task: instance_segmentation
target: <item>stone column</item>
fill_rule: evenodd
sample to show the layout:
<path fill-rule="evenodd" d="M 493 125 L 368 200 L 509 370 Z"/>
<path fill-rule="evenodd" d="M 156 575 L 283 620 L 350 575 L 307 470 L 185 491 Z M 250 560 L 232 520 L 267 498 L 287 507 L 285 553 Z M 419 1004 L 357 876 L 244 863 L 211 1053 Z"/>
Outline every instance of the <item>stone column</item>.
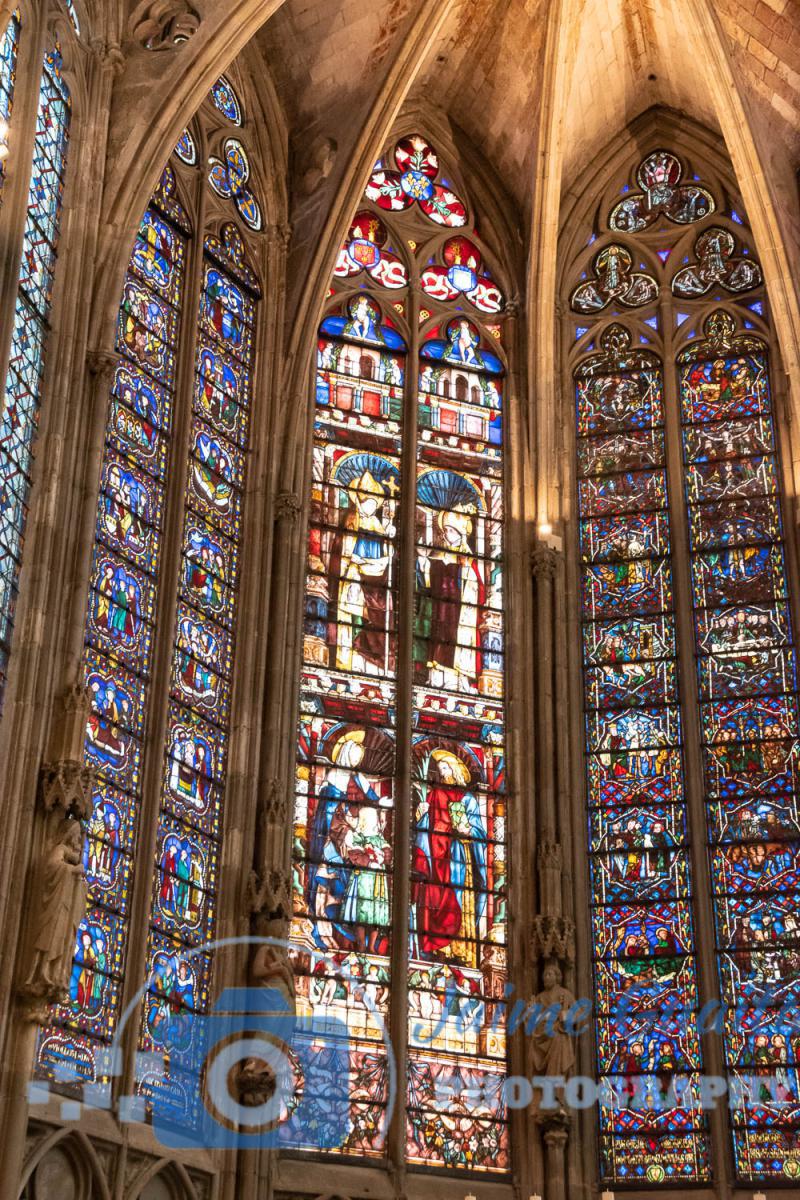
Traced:
<path fill-rule="evenodd" d="M 537 767 L 536 821 L 538 908 L 531 925 L 531 959 L 543 990 L 533 999 L 547 1010 L 557 996 L 571 995 L 561 988 L 561 980 L 571 971 L 575 955 L 575 923 L 563 911 L 563 853 L 559 836 L 565 814 L 560 810 L 559 741 L 566 736 L 558 693 L 558 664 L 557 641 L 562 623 L 557 612 L 563 557 L 552 543 L 541 541 L 535 545 L 531 558 L 535 597 L 535 628 Z M 535 1098 L 534 1121 L 540 1132 L 545 1152 L 544 1200 L 566 1200 L 566 1153 L 572 1117 L 561 1105 L 555 1109 L 539 1108 L 540 1094 Z M 548 1064 L 570 1058 L 559 1049 L 566 1040 L 563 1033 L 554 1032 L 548 1040 L 541 1024 L 532 1035 L 528 1058 L 534 1074 L 563 1074 L 560 1067 L 552 1072 Z"/>

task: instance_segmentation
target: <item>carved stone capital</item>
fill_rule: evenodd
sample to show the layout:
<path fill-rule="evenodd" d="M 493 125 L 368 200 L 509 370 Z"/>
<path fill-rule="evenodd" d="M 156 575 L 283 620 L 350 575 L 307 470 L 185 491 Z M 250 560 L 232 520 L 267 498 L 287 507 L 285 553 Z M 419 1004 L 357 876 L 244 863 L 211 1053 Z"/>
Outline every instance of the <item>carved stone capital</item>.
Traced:
<path fill-rule="evenodd" d="M 175 49 L 192 37 L 199 27 L 201 20 L 199 12 L 186 0 L 143 0 L 136 7 L 131 15 L 129 26 L 129 32 L 132 39 L 148 50 L 159 51 Z"/>
<path fill-rule="evenodd" d="M 556 576 L 560 565 L 561 556 L 552 547 L 542 544 L 537 544 L 531 552 L 531 568 L 534 578 L 539 579 L 553 580 Z"/>
<path fill-rule="evenodd" d="M 105 350 L 91 350 L 87 352 L 86 361 L 89 372 L 100 384 L 104 384 L 110 387 L 112 377 L 120 360 L 119 355 L 114 352 Z"/>
<path fill-rule="evenodd" d="M 288 221 L 269 225 L 266 230 L 266 236 L 268 244 L 270 248 L 277 248 L 285 251 L 290 243 L 293 231 L 292 225 Z"/>
<path fill-rule="evenodd" d="M 506 300 L 504 311 L 507 316 L 512 319 L 518 317 L 522 307 L 522 303 L 518 295 L 514 294 Z"/>
<path fill-rule="evenodd" d="M 533 917 L 531 936 L 531 945 L 534 961 L 545 961 L 555 959 L 564 964 L 572 964 L 575 960 L 575 924 L 569 917 L 540 914 Z"/>
<path fill-rule="evenodd" d="M 89 43 L 92 51 L 100 63 L 102 69 L 117 75 L 121 74 L 124 69 L 126 61 L 125 54 L 118 42 L 107 42 L 101 38 L 92 38 Z"/>
<path fill-rule="evenodd" d="M 283 492 L 278 494 L 275 504 L 275 518 L 277 522 L 295 525 L 299 518 L 302 511 L 302 505 L 300 499 L 295 493 L 289 492 Z"/>

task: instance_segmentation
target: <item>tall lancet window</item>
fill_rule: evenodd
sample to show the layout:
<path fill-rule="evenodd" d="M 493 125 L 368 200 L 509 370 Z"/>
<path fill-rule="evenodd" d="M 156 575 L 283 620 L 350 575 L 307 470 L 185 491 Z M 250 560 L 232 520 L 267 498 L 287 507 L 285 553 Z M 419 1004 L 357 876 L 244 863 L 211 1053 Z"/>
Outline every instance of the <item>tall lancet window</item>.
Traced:
<path fill-rule="evenodd" d="M 84 677 L 91 704 L 83 761 L 96 772 L 84 857 L 89 894 L 87 912 L 78 930 L 67 1003 L 53 1007 L 38 1042 L 37 1074 L 65 1091 L 87 1086 L 108 1103 L 113 1079 L 135 1062 L 127 1093 L 127 1119 L 146 1115 L 190 1133 L 198 1121 L 202 1063 L 201 1018 L 209 1010 L 215 955 L 199 948 L 214 940 L 231 718 L 238 598 L 260 286 L 255 270 L 262 216 L 252 177 L 246 193 L 221 186 L 214 149 L 223 150 L 228 130 L 219 132 L 219 87 L 214 88 L 191 130 L 184 131 L 140 224 L 125 278 L 115 337 L 116 364 L 109 401 L 87 609 Z M 199 163 L 207 163 L 202 230 L 185 197 L 198 194 Z M 246 138 L 246 110 L 228 79 L 223 91 Z M 136 913 L 146 913 L 145 928 L 137 927 Z"/>
<path fill-rule="evenodd" d="M 5 689 L 27 513 L 32 453 L 42 395 L 45 355 L 61 219 L 71 108 L 69 91 L 62 74 L 62 59 L 58 45 L 45 53 L 40 81 L 30 183 L 0 428 L 0 703 Z M 0 49 L 0 117 L 6 124 L 6 138 L 13 100 L 19 13 L 12 15 Z"/>
<path fill-rule="evenodd" d="M 582 595 L 585 726 L 598 1072 L 602 1082 L 599 1118 L 601 1177 L 608 1182 L 662 1184 L 708 1180 L 728 1165 L 724 1146 L 710 1147 L 709 1127 L 728 1124 L 738 1182 L 790 1182 L 800 1178 L 800 1030 L 798 904 L 800 853 L 797 686 L 792 585 L 795 552 L 782 521 L 781 448 L 788 436 L 777 423 L 770 381 L 769 316 L 751 236 L 727 169 L 690 163 L 670 151 L 653 149 L 601 208 L 597 226 L 580 230 L 568 288 L 577 407 L 577 484 Z M 721 1060 L 728 1088 L 717 1112 L 704 1111 L 701 1077 Z M 699 971 L 699 937 L 712 941 L 717 973 Z"/>
<path fill-rule="evenodd" d="M 312 1144 L 289 1124 L 286 1145 L 360 1159 L 391 1158 L 423 1167 L 507 1173 L 510 1159 L 505 1108 L 506 856 L 507 785 L 504 748 L 503 525 L 503 296 L 492 277 L 470 207 L 443 175 L 436 150 L 416 134 L 399 141 L 376 166 L 336 266 L 328 309 L 319 331 L 305 606 L 304 654 L 297 750 L 292 931 L 300 1013 L 339 1021 L 348 1105 L 344 1126 Z"/>

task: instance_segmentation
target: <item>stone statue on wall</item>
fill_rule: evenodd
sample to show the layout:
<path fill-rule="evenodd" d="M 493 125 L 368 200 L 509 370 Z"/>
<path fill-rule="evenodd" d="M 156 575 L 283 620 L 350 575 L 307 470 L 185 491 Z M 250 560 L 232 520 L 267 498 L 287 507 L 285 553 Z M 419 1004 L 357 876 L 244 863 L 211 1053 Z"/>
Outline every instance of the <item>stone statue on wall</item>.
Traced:
<path fill-rule="evenodd" d="M 63 998 L 68 988 L 77 931 L 86 909 L 87 889 L 83 864 L 83 829 L 79 821 L 64 819 L 58 828 L 55 836 L 43 854 L 32 900 L 31 910 L 33 914 L 30 943 L 30 968 L 22 990 L 30 998 L 49 1003 Z"/>
<path fill-rule="evenodd" d="M 544 989 L 533 998 L 540 1013 L 531 1041 L 533 1064 L 536 1075 L 564 1081 L 570 1077 L 575 1063 L 575 1040 L 566 1027 L 566 1016 L 575 1003 L 575 997 L 568 989 L 562 986 L 562 972 L 556 960 L 550 960 L 545 966 L 543 974 Z M 563 1085 L 553 1090 L 563 1112 Z"/>

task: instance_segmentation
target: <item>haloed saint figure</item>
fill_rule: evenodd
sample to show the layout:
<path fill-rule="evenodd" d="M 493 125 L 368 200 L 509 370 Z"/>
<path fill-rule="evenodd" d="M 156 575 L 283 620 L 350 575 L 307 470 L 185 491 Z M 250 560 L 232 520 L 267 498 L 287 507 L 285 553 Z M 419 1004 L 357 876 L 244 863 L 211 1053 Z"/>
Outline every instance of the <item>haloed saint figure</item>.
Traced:
<path fill-rule="evenodd" d="M 394 536 L 395 503 L 392 497 L 395 480 L 390 472 L 381 482 L 367 469 L 347 494 L 350 507 L 347 517 L 347 531 L 342 538 L 338 587 L 336 663 L 337 669 L 358 671 L 373 675 L 383 675 L 394 670 L 394 653 L 387 634 L 392 618 L 390 584 L 391 540 Z"/>
<path fill-rule="evenodd" d="M 414 958 L 449 960 L 464 966 L 476 967 L 477 946 L 486 902 L 487 871 L 486 858 L 486 830 L 477 797 L 470 789 L 470 769 L 456 754 L 444 748 L 432 750 L 428 764 L 428 782 L 417 784 L 413 868 L 412 954 Z"/>

